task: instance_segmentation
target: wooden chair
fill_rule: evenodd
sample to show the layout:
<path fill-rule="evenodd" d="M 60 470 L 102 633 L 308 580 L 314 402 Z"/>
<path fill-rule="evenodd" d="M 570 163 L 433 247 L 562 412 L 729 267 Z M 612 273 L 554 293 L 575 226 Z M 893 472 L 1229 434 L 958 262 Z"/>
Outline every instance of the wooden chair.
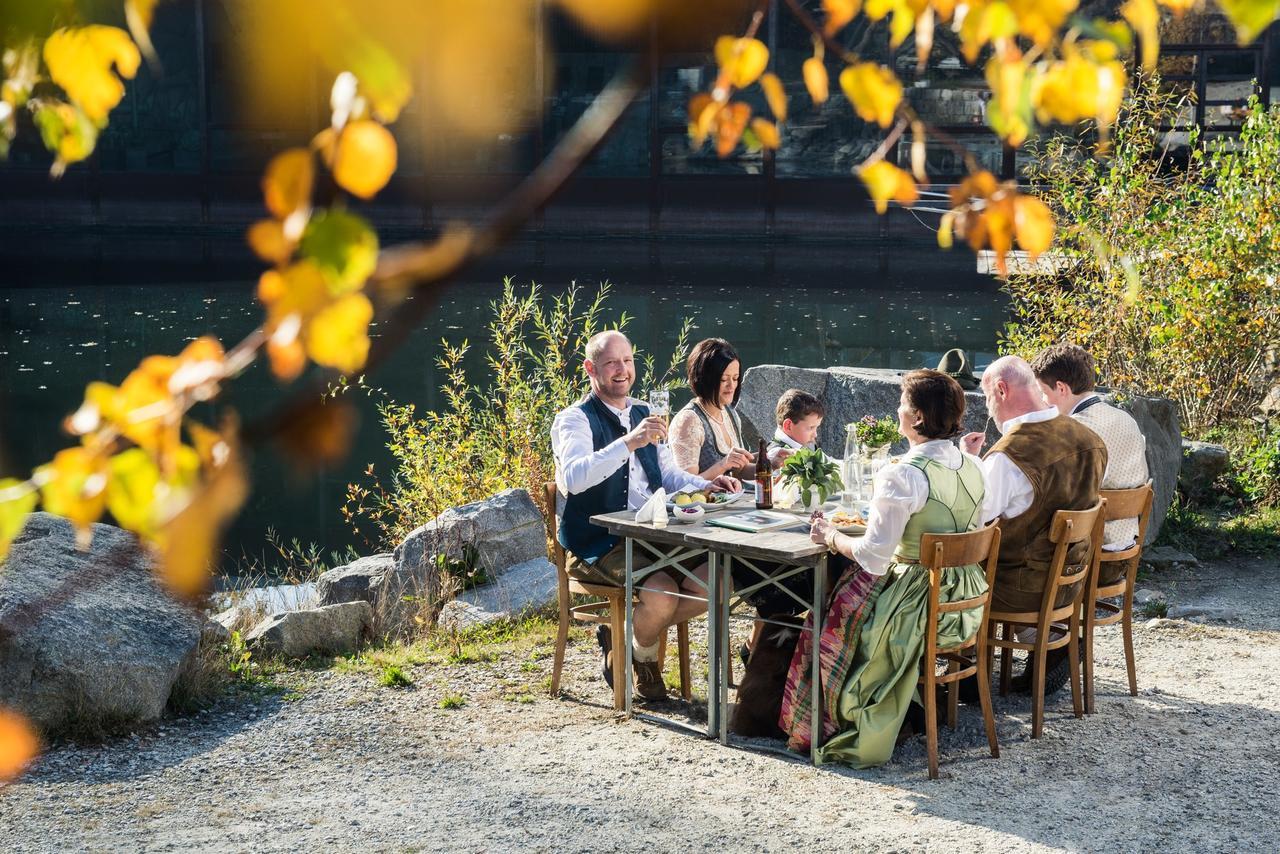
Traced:
<path fill-rule="evenodd" d="M 1068 646 L 1073 712 L 1078 718 L 1083 716 L 1078 640 L 1081 635 L 1080 603 L 1083 599 L 1088 580 L 1096 571 L 1102 536 L 1105 500 L 1101 498 L 1092 508 L 1076 511 L 1060 510 L 1055 513 L 1050 530 L 1050 538 L 1055 547 L 1041 606 L 1038 611 L 1010 612 L 990 610 L 986 627 L 988 654 L 993 657 L 995 649 L 1001 648 L 1001 696 L 1009 691 L 1013 649 L 1027 650 L 1034 670 L 1032 739 L 1040 737 L 1043 727 L 1046 654 L 1050 650 Z M 1083 564 L 1067 566 L 1066 561 L 1069 546 L 1086 539 L 1091 543 Z M 1014 637 L 1014 629 L 1020 626 L 1036 627 L 1037 633 L 1034 643 L 1019 642 Z M 1056 607 L 1060 589 L 1078 584 L 1069 602 Z M 996 624 L 1003 625 L 1002 636 L 996 636 Z M 1061 633 L 1056 639 L 1051 635 L 1054 628 Z"/>
<path fill-rule="evenodd" d="M 983 717 L 992 757 L 999 758 L 999 752 L 990 694 L 990 678 L 985 629 L 997 564 L 1000 538 L 999 528 L 993 524 L 976 531 L 957 534 L 926 534 L 921 538 L 920 562 L 930 574 L 930 590 L 925 628 L 926 647 L 922 656 L 919 682 L 924 703 L 930 779 L 937 779 L 938 772 L 936 685 L 947 684 L 947 725 L 954 730 L 957 724 L 958 684 L 960 680 L 976 674 Z M 987 589 L 981 596 L 945 603 L 940 603 L 940 587 L 944 572 L 949 569 L 985 562 Z M 938 615 L 981 606 L 982 618 L 973 637 L 956 646 L 937 648 Z M 940 676 L 936 673 L 938 657 L 947 661 L 947 672 Z"/>
<path fill-rule="evenodd" d="M 557 536 L 557 491 L 555 482 L 546 482 L 543 488 L 548 510 L 545 516 L 548 536 L 552 544 L 558 580 L 559 626 L 556 640 L 550 692 L 552 696 L 558 696 L 569 628 L 573 621 L 609 625 L 615 649 L 625 642 L 625 607 L 624 590 L 618 587 L 586 583 L 570 577 L 566 569 L 566 553 Z M 691 689 L 688 626 L 687 621 L 676 625 L 679 657 L 681 695 L 686 700 L 692 699 Z M 621 655 L 613 655 L 613 707 L 621 711 L 624 707 L 625 661 Z M 666 637 L 664 632 L 659 651 L 659 666 L 662 667 L 665 655 Z M 591 597 L 591 601 L 574 605 L 573 595 Z"/>
<path fill-rule="evenodd" d="M 1093 668 L 1094 661 L 1093 640 L 1095 628 L 1121 622 L 1130 696 L 1137 696 L 1136 670 L 1132 636 L 1132 613 L 1137 571 L 1153 504 L 1153 488 L 1150 482 L 1142 486 L 1129 489 L 1102 490 L 1100 494 L 1106 501 L 1104 521 L 1138 518 L 1138 532 L 1134 546 L 1121 551 L 1101 551 L 1096 571 L 1092 573 L 1082 606 L 1085 711 L 1090 715 L 1095 711 Z M 1101 582 L 1103 564 L 1129 562 L 1123 577 L 1104 586 Z M 1118 596 L 1124 597 L 1120 605 L 1105 600 Z M 1098 610 L 1106 611 L 1106 616 L 1097 617 Z"/>

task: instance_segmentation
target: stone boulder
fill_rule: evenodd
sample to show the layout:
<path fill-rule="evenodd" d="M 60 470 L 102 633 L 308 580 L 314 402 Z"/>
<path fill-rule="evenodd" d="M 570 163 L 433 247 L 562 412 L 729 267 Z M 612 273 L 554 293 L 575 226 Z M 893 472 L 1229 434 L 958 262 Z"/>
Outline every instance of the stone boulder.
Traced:
<path fill-rule="evenodd" d="M 808 369 L 777 365 L 762 365 L 749 368 L 744 376 L 738 409 L 743 421 L 745 442 L 753 446 L 758 437 L 770 437 L 776 428 L 776 402 L 783 391 L 794 386 L 822 399 L 827 411 L 817 438 L 821 447 L 834 456 L 844 456 L 845 425 L 868 414 L 879 418 L 896 415 L 902 377 L 907 371 L 841 367 Z M 1161 398 L 1133 397 L 1102 393 L 1105 399 L 1134 416 L 1147 441 L 1147 459 L 1153 482 L 1155 498 L 1147 542 L 1155 541 L 1175 492 L 1181 461 L 1181 434 L 1176 404 Z M 989 418 L 982 391 L 966 392 L 965 431 L 986 431 L 988 446 L 999 437 Z M 891 447 L 895 453 L 906 449 L 905 439 Z"/>
<path fill-rule="evenodd" d="M 446 560 L 482 570 L 489 580 L 495 580 L 507 569 L 547 555 L 543 515 L 525 489 L 508 489 L 489 498 L 447 510 L 435 519 L 412 532 L 394 551 L 397 572 L 403 576 L 425 576 L 434 571 L 436 555 L 444 555 Z"/>
<path fill-rule="evenodd" d="M 309 610 L 286 612 L 266 618 L 245 636 L 245 643 L 250 649 L 281 655 L 287 658 L 303 658 L 311 654 L 346 655 L 354 653 L 372 637 L 373 615 L 371 606 L 367 602 L 357 601 L 321 607 Z"/>
<path fill-rule="evenodd" d="M 429 611 L 436 607 L 441 592 L 436 565 L 428 561 L 402 571 L 391 553 L 360 558 L 349 564 L 332 569 L 321 575 L 317 582 L 318 603 L 323 606 L 362 601 L 372 606 L 374 635 L 378 637 L 392 637 L 404 635 L 414 628 L 413 618 L 421 614 L 425 602 Z"/>
<path fill-rule="evenodd" d="M 1280 416 L 1280 385 L 1276 385 L 1270 389 L 1263 399 L 1259 406 L 1260 413 L 1265 417 L 1273 417 Z"/>
<path fill-rule="evenodd" d="M 380 597 L 380 590 L 388 574 L 396 570 L 396 561 L 390 553 L 358 558 L 355 562 L 331 569 L 322 574 L 317 581 L 317 596 L 319 605 L 329 605 L 357 601 L 365 601 L 375 605 Z"/>
<path fill-rule="evenodd" d="M 1223 445 L 1196 441 L 1182 440 L 1182 458 L 1178 482 L 1179 488 L 1189 496 L 1202 496 L 1211 492 L 1216 481 L 1227 469 L 1230 459 L 1228 450 Z"/>
<path fill-rule="evenodd" d="M 154 577 L 149 558 L 132 534 L 110 525 L 94 524 L 91 548 L 79 552 L 72 527 L 64 518 L 35 512 L 14 542 L 6 562 L 0 565 L 0 704 L 22 712 L 48 734 L 104 731 L 125 728 L 160 718 L 186 659 L 197 649 L 205 620 L 200 614 L 174 600 Z"/>
<path fill-rule="evenodd" d="M 442 627 L 460 629 L 516 617 L 522 613 L 542 607 L 557 600 L 557 571 L 554 564 L 542 556 L 507 570 L 497 581 L 459 593 L 456 598 L 445 605 L 440 614 L 439 623 Z"/>

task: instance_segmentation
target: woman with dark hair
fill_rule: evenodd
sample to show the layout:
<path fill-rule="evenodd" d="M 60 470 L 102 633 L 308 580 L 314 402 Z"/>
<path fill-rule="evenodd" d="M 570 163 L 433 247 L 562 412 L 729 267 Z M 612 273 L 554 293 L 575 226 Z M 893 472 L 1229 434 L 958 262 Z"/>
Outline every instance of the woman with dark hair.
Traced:
<path fill-rule="evenodd" d="M 793 749 L 807 751 L 813 738 L 818 738 L 822 758 L 867 768 L 888 761 L 915 691 L 923 645 L 930 575 L 918 562 L 921 536 L 927 533 L 962 533 L 979 527 L 985 489 L 981 467 L 951 440 L 960 433 L 965 407 L 964 392 L 953 378 L 933 370 L 915 370 L 904 376 L 898 414 L 899 428 L 910 449 L 876 474 L 866 534 L 858 538 L 846 537 L 820 516 L 811 523 L 811 539 L 825 545 L 848 565 L 833 588 L 820 641 L 823 672 L 823 732 L 811 734 L 810 621 L 797 644 L 786 685 L 780 721 Z M 982 567 L 973 564 L 943 576 L 942 601 L 979 596 L 987 587 Z M 979 628 L 981 608 L 939 615 L 939 645 L 953 645 L 971 637 Z"/>
<path fill-rule="evenodd" d="M 688 381 L 694 397 L 683 409 L 674 416 L 669 427 L 669 439 L 677 465 L 686 471 L 709 479 L 743 470 L 754 462 L 754 455 L 744 449 L 740 419 L 734 408 L 740 395 L 741 364 L 737 353 L 728 341 L 718 338 L 710 338 L 698 342 L 691 351 L 687 363 Z"/>

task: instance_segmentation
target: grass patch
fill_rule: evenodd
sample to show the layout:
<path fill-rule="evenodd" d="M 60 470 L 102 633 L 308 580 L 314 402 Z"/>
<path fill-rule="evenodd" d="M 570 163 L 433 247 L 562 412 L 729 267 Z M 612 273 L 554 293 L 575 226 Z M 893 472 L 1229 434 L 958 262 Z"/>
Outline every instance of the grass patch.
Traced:
<path fill-rule="evenodd" d="M 504 695 L 503 699 L 508 702 L 513 702 L 519 704 L 531 704 L 535 702 L 535 698 L 531 694 L 525 693 L 520 693 L 516 694 L 508 694 Z"/>
<path fill-rule="evenodd" d="M 459 694 L 448 693 L 443 696 L 438 705 L 439 709 L 448 710 L 462 708 L 466 703 L 466 698 Z"/>
<path fill-rule="evenodd" d="M 1155 618 L 1162 618 L 1167 617 L 1168 611 L 1168 604 L 1163 600 L 1156 599 L 1148 602 L 1143 605 L 1140 610 L 1140 615 L 1148 619 Z"/>
<path fill-rule="evenodd" d="M 381 686 L 393 688 L 404 687 L 408 687 L 413 685 L 413 680 L 407 676 L 400 666 L 393 664 L 384 666 L 378 678 L 378 682 Z"/>
<path fill-rule="evenodd" d="M 1171 507 L 1157 543 L 1189 552 L 1202 559 L 1216 559 L 1232 554 L 1252 556 L 1280 556 L 1280 508 L 1256 508 L 1237 513 L 1230 510 L 1187 507 L 1182 501 L 1176 501 Z"/>

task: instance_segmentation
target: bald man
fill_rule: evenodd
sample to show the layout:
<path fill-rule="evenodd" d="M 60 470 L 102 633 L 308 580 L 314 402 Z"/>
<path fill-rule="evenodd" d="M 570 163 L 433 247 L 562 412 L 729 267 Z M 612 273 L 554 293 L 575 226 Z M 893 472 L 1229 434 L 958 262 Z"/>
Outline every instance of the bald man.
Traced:
<path fill-rule="evenodd" d="M 558 413 L 551 430 L 558 493 L 564 500 L 557 539 L 566 548 L 568 575 L 588 583 L 621 586 L 625 585 L 625 552 L 622 540 L 590 522 L 592 515 L 640 509 L 660 486 L 673 493 L 687 486 L 715 491 L 740 491 L 739 481 L 724 475 L 710 481 L 679 468 L 667 441 L 666 419 L 650 416 L 646 405 L 629 397 L 635 378 L 633 347 L 620 331 L 605 331 L 592 337 L 585 348 L 584 367 L 592 390 L 585 400 Z M 637 694 L 650 701 L 666 698 L 665 684 L 657 662 L 660 639 L 667 629 L 705 610 L 706 589 L 675 570 L 662 570 L 644 579 L 633 615 L 633 669 Z M 612 686 L 613 637 L 603 624 L 596 635 L 604 655 L 603 678 Z M 636 549 L 633 554 L 633 568 L 642 568 L 654 560 L 645 549 Z M 693 571 L 705 583 L 705 566 Z"/>
<path fill-rule="evenodd" d="M 1055 406 L 1046 406 L 1040 385 L 1029 363 L 1013 356 L 997 359 L 983 372 L 981 384 L 988 410 L 1003 436 L 981 459 L 987 486 L 983 514 L 984 522 L 1000 518 L 1001 544 L 991 608 L 1003 611 L 1038 611 L 1042 603 L 1054 547 L 1048 538 L 1055 511 L 1087 509 L 1096 503 L 1107 460 L 1106 446 L 1098 435 L 1079 422 L 1060 413 Z M 1058 691 L 1067 681 L 1067 646 L 1049 652 L 1046 664 L 1046 693 Z M 964 451 L 977 456 L 985 437 L 983 433 L 969 433 L 962 440 Z M 1081 563 L 1088 554 L 1089 543 L 1077 543 L 1068 553 L 1068 565 Z M 1030 687 L 1031 667 L 1018 680 L 1019 689 Z M 1069 602 L 1073 588 L 1061 589 L 1058 604 Z"/>

